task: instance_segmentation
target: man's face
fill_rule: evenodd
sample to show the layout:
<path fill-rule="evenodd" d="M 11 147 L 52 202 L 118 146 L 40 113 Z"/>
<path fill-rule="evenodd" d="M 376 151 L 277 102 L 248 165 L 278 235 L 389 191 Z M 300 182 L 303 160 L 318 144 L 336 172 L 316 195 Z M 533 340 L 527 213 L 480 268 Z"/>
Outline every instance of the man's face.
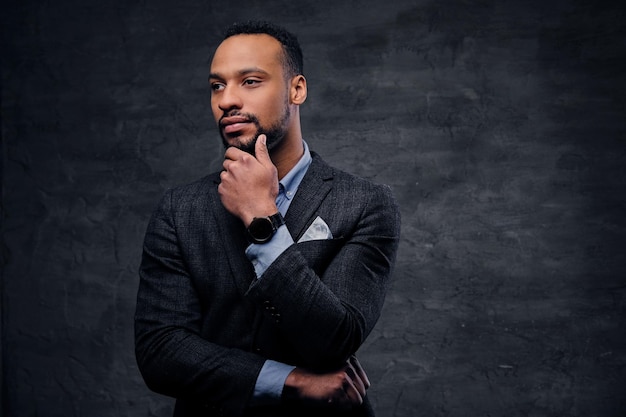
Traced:
<path fill-rule="evenodd" d="M 263 34 L 243 35 L 232 36 L 223 41 L 216 51 L 210 68 L 211 102 L 212 110 L 225 146 L 234 146 L 253 154 L 255 141 L 260 134 L 266 134 L 268 148 L 272 149 L 280 143 L 287 132 L 290 120 L 288 83 L 284 76 L 281 44 L 271 36 Z"/>

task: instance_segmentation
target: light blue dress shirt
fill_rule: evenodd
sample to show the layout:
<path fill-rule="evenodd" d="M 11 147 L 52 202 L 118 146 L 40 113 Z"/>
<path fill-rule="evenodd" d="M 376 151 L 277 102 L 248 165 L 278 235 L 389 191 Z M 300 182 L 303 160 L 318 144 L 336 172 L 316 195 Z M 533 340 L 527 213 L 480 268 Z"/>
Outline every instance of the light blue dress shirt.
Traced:
<path fill-rule="evenodd" d="M 289 374 L 295 367 L 271 360 L 266 360 L 257 379 L 252 404 L 257 405 L 276 403 L 280 400 L 285 380 Z M 253 264 L 257 279 L 262 279 L 262 275 L 280 254 L 295 242 L 285 225 L 281 225 L 270 241 L 263 244 L 251 244 L 246 250 L 246 255 Z M 295 194 L 312 161 L 308 146 L 304 141 L 304 154 L 298 162 L 279 182 L 279 191 L 276 201 L 279 212 L 285 216 Z"/>

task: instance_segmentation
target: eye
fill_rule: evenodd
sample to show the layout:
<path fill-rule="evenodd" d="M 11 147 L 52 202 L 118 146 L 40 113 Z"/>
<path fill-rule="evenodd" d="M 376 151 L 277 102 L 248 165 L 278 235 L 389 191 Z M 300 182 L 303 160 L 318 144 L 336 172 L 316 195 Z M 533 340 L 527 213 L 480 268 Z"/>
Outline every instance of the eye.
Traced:
<path fill-rule="evenodd" d="M 223 90 L 225 87 L 223 83 L 215 82 L 214 82 L 210 84 L 210 87 L 213 92 L 217 92 Z"/>
<path fill-rule="evenodd" d="M 250 78 L 243 80 L 243 84 L 246 86 L 254 86 L 260 83 L 261 81 L 257 79 L 253 79 Z"/>

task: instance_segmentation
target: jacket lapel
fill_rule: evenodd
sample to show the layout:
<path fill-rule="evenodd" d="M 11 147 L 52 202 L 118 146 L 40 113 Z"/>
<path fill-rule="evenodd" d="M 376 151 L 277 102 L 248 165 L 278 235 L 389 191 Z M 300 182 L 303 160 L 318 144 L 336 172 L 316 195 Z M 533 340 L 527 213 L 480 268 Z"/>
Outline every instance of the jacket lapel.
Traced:
<path fill-rule="evenodd" d="M 313 160 L 307 172 L 302 181 L 285 217 L 285 221 L 295 242 L 299 239 L 313 221 L 315 213 L 332 188 L 332 180 L 334 176 L 333 169 L 324 162 L 317 154 L 312 152 Z M 209 199 L 211 211 L 215 217 L 219 235 L 224 246 L 230 268 L 239 291 L 243 294 L 247 292 L 251 283 L 255 278 L 254 268 L 248 260 L 245 254 L 245 250 L 248 245 L 245 229 L 241 221 L 226 210 L 221 203 L 217 190 L 219 183 L 219 176 L 215 176 L 213 180 L 211 192 L 214 197 Z"/>
<path fill-rule="evenodd" d="M 295 196 L 285 216 L 285 221 L 291 234 L 295 242 L 299 239 L 313 221 L 315 213 L 332 188 L 332 180 L 334 176 L 333 169 L 324 162 L 316 153 L 312 152 L 313 160 L 307 172 L 299 186 Z"/>

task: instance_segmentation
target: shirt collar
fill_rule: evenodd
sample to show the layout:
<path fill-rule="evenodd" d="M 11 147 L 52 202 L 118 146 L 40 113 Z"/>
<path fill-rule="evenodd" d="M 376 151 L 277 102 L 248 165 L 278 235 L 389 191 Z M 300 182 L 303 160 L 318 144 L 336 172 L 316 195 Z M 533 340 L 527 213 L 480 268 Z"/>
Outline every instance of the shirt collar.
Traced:
<path fill-rule="evenodd" d="M 287 199 L 291 200 L 295 194 L 310 165 L 312 160 L 307 143 L 303 140 L 304 150 L 304 154 L 293 168 L 279 181 L 280 189 L 284 194 Z"/>

